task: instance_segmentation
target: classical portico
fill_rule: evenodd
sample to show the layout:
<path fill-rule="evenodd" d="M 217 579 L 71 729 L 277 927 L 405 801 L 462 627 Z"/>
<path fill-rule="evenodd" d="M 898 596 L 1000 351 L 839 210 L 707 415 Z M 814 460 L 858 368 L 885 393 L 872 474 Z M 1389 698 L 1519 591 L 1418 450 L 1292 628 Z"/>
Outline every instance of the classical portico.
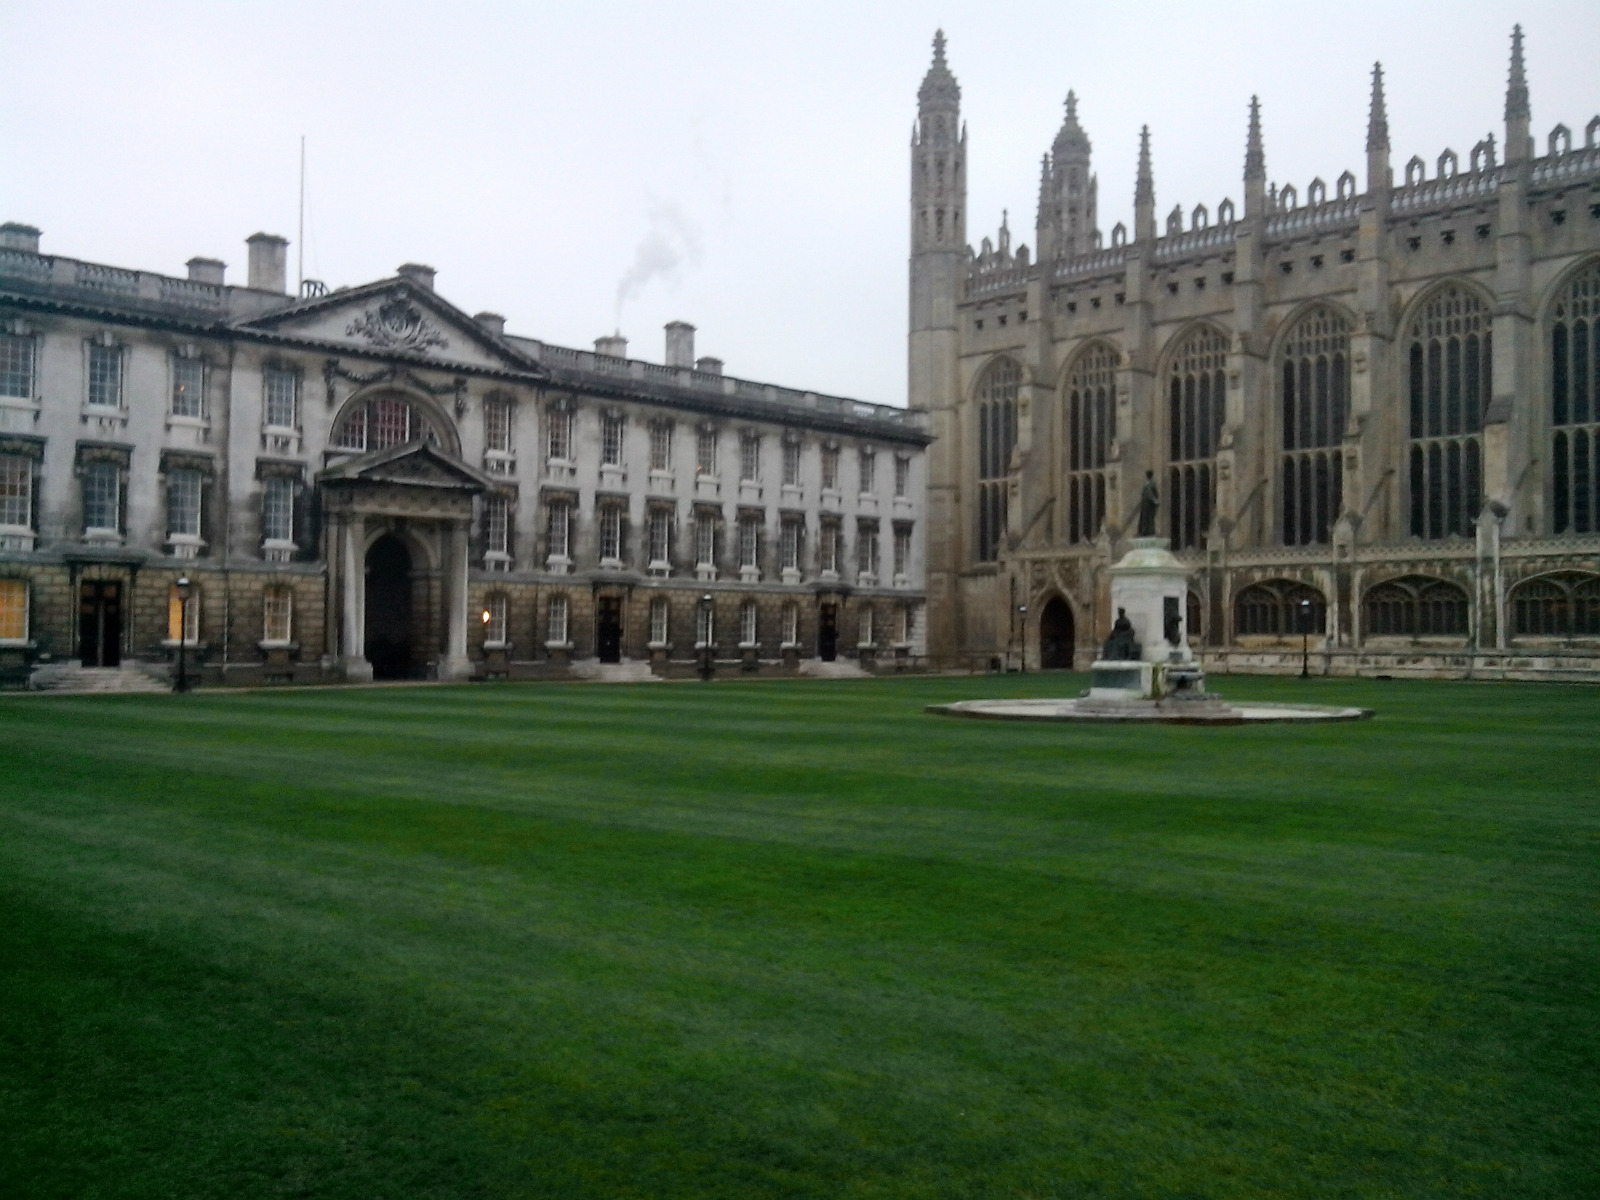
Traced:
<path fill-rule="evenodd" d="M 469 547 L 475 498 L 490 486 L 487 477 L 423 439 L 386 449 L 356 456 L 323 471 L 318 479 L 325 522 L 325 552 L 331 575 L 329 622 L 336 632 L 340 670 L 349 681 L 425 676 L 440 679 L 468 678 L 467 621 Z"/>

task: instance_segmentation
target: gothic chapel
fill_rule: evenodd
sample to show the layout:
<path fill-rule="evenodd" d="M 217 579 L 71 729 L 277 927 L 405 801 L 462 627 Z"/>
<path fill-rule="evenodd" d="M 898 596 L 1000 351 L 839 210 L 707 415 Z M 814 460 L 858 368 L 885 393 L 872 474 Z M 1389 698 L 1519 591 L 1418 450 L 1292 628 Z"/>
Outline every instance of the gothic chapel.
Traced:
<path fill-rule="evenodd" d="M 1149 471 L 1160 487 L 1160 532 L 1193 571 L 1187 634 L 1213 670 L 1299 670 L 1303 638 L 1317 672 L 1588 679 L 1600 674 L 1600 116 L 1587 121 L 1579 141 L 1564 123 L 1535 143 L 1520 26 L 1513 34 L 1502 153 L 1492 133 L 1469 149 L 1392 167 L 1381 66 L 1373 67 L 1364 186 L 1351 171 L 1299 187 L 1269 181 L 1260 104 L 1250 101 L 1241 204 L 1178 206 L 1158 220 L 1149 128 L 1138 145 L 1133 227 L 1100 231 L 1090 142 L 1069 92 L 1063 125 L 1042 161 L 1034 247 L 1013 247 L 1005 224 L 974 251 L 966 235 L 966 134 L 941 32 L 922 86 L 912 141 L 909 406 L 930 415 L 927 651 L 936 666 L 1086 667 L 1110 627 L 1108 569 L 1128 547 L 1135 499 Z"/>

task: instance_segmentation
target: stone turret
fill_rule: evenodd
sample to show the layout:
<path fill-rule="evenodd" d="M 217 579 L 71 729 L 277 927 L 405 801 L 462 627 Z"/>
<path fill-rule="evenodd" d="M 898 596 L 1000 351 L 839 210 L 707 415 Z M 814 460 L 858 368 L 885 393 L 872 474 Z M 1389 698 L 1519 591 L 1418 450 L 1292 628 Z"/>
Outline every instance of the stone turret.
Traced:
<path fill-rule="evenodd" d="M 1392 173 L 1390 165 L 1390 145 L 1384 89 L 1383 71 L 1381 63 L 1375 63 L 1372 72 L 1371 95 L 1366 145 L 1367 157 L 1367 188 L 1369 192 L 1387 191 L 1392 185 Z"/>
<path fill-rule="evenodd" d="M 1260 105 L 1258 96 L 1252 96 L 1251 100 L 1244 173 L 1244 209 L 1246 218 L 1262 216 L 1265 210 L 1266 172 L 1260 116 Z"/>
<path fill-rule="evenodd" d="M 1097 239 L 1097 179 L 1090 171 L 1092 149 L 1090 141 L 1078 120 L 1076 92 L 1069 91 L 1066 99 L 1064 122 L 1053 143 L 1041 184 L 1040 207 L 1037 224 L 1041 259 L 1082 255 L 1094 249 Z"/>
<path fill-rule="evenodd" d="M 1507 163 L 1520 162 L 1533 156 L 1530 128 L 1531 110 L 1524 60 L 1521 24 L 1514 26 L 1504 114 L 1506 131 L 1505 154 Z"/>
<path fill-rule="evenodd" d="M 1149 126 L 1141 127 L 1139 155 L 1134 198 L 1134 237 L 1136 241 L 1153 240 L 1156 236 L 1155 197 L 1151 156 Z"/>

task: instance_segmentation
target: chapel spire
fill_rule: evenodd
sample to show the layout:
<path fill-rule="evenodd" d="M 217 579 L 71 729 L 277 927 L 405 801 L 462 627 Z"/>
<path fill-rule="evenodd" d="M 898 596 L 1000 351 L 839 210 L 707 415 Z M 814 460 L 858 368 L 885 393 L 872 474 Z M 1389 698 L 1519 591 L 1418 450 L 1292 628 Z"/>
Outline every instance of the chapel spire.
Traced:
<path fill-rule="evenodd" d="M 1247 217 L 1258 215 L 1264 211 L 1266 174 L 1259 97 L 1251 96 L 1244 174 L 1244 189 L 1245 213 Z"/>
<path fill-rule="evenodd" d="M 1524 60 L 1522 31 L 1519 23 L 1513 29 L 1512 46 L 1504 113 L 1506 130 L 1506 161 L 1515 162 L 1531 156 L 1529 129 L 1531 121 L 1531 108 Z"/>
<path fill-rule="evenodd" d="M 1369 193 L 1387 189 L 1391 184 L 1392 179 L 1389 159 L 1390 145 L 1384 88 L 1384 80 L 1381 62 L 1375 62 L 1372 71 L 1371 94 L 1367 135 L 1367 186 Z"/>
<path fill-rule="evenodd" d="M 1136 241 L 1152 240 L 1156 237 L 1155 194 L 1151 156 L 1149 126 L 1141 127 L 1139 152 L 1134 201 L 1134 237 Z"/>
<path fill-rule="evenodd" d="M 945 35 L 939 29 L 933 38 L 933 58 L 918 91 L 918 117 L 912 140 L 912 243 L 914 252 L 930 251 L 958 253 L 965 249 L 965 132 L 960 123 L 960 88 L 945 59 Z"/>

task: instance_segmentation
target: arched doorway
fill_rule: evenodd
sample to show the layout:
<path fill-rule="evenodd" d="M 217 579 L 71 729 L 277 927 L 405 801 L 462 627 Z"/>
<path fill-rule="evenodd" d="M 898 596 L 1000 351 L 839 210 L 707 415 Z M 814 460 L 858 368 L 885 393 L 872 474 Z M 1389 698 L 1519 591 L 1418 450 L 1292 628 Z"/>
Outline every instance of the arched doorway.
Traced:
<path fill-rule="evenodd" d="M 390 533 L 376 540 L 367 553 L 365 595 L 365 655 L 377 679 L 407 678 L 413 671 L 413 649 L 411 556 L 401 540 Z"/>
<path fill-rule="evenodd" d="M 1073 617 L 1069 606 L 1059 595 L 1046 602 L 1040 613 L 1039 622 L 1039 669 L 1072 669 L 1075 645 Z"/>

